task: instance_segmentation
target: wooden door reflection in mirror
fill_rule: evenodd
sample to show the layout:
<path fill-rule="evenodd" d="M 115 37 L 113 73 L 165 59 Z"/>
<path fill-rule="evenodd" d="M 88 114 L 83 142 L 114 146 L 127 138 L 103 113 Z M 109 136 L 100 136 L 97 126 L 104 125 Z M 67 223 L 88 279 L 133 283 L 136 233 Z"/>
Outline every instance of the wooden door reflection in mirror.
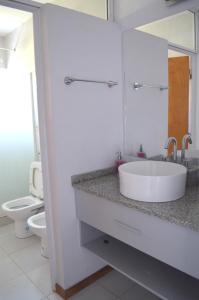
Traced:
<path fill-rule="evenodd" d="M 181 56 L 177 57 L 171 57 L 168 59 L 169 93 L 169 98 L 168 121 L 168 136 L 172 136 L 176 137 L 178 145 L 178 149 L 180 150 L 182 145 L 181 144 L 182 139 L 185 134 L 189 131 L 188 127 L 189 123 L 189 91 L 190 69 L 189 65 L 190 57 L 188 56 Z"/>

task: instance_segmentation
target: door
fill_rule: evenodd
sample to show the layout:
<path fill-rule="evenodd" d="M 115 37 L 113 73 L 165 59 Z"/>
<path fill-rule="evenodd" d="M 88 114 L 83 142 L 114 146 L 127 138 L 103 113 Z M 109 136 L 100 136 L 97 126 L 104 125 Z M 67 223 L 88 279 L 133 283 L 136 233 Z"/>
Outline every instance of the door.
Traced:
<path fill-rule="evenodd" d="M 179 151 L 182 147 L 181 143 L 184 135 L 188 132 L 189 114 L 189 75 L 190 77 L 189 70 L 189 56 L 183 56 L 181 57 L 175 57 L 169 58 L 168 66 L 169 82 L 169 98 L 168 121 L 168 136 L 172 136 L 176 137 Z"/>

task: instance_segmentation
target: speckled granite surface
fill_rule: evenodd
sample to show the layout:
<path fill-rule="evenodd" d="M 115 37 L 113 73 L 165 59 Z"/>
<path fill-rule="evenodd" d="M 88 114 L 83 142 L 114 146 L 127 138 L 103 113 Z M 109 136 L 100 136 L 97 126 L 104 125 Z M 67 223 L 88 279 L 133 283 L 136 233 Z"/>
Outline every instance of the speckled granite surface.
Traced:
<path fill-rule="evenodd" d="M 98 172 L 96 177 L 96 172 L 88 173 L 85 178 L 83 174 L 79 176 L 79 181 L 73 181 L 74 188 L 84 191 L 105 199 L 118 203 L 122 204 L 132 209 L 135 209 L 141 212 L 158 217 L 176 224 L 184 226 L 199 232 L 199 186 L 189 187 L 187 188 L 185 196 L 183 198 L 170 202 L 158 203 L 154 203 L 142 202 L 129 199 L 121 195 L 119 189 L 119 179 L 117 174 L 112 174 L 104 175 L 103 170 Z"/>
<path fill-rule="evenodd" d="M 73 175 L 71 178 L 72 183 L 73 185 L 79 183 L 93 179 L 95 179 L 104 176 L 109 175 L 116 174 L 117 170 L 116 167 L 111 167 L 109 168 L 103 169 L 78 175 Z"/>

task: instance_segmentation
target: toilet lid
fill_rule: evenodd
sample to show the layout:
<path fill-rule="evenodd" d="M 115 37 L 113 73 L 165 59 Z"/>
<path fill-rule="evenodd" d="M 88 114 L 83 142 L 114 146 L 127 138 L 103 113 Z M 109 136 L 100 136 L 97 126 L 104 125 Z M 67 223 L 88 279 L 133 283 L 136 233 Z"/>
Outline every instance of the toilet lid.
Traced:
<path fill-rule="evenodd" d="M 36 197 L 40 199 L 43 199 L 43 188 L 42 175 L 41 162 L 37 161 L 35 161 L 31 163 L 30 170 L 30 176 L 29 189 L 31 194 Z"/>

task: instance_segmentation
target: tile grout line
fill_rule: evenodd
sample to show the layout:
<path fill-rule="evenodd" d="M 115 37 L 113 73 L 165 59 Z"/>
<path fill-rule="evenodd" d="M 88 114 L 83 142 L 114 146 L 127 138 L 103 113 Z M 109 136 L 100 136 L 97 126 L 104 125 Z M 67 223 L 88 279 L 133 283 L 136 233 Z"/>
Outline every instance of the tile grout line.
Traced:
<path fill-rule="evenodd" d="M 115 297 L 117 298 L 114 300 L 117 300 L 119 296 L 114 293 L 111 291 L 106 287 L 105 287 L 101 284 L 97 282 L 96 281 L 96 285 L 97 285 L 102 288 L 106 291 L 108 292 Z M 91 286 L 92 286 L 92 285 L 91 284 Z"/>
<path fill-rule="evenodd" d="M 33 242 L 27 246 L 25 246 L 19 249 L 8 254 L 9 256 L 21 251 L 32 246 L 32 245 L 37 244 L 37 241 L 35 241 Z"/>
<path fill-rule="evenodd" d="M 96 284 L 101 287 L 103 288 L 117 298 L 115 299 L 117 300 L 121 299 L 119 298 L 121 297 L 133 288 L 133 284 L 132 286 L 128 288 L 123 292 L 119 295 L 117 295 L 113 292 L 108 289 L 107 287 L 103 286 L 103 284 L 98 283 L 98 282 L 97 280 Z M 127 276 L 126 278 L 128 278 Z"/>
<path fill-rule="evenodd" d="M 23 273 L 19 275 L 14 279 L 9 280 L 8 282 L 11 282 L 17 279 L 22 276 L 25 276 L 28 281 L 30 281 L 37 290 L 42 294 L 42 298 L 39 300 L 45 300 L 46 297 L 43 293 L 34 283 L 28 276 L 26 272 L 8 255 L 8 256 L 11 260 L 22 272 Z"/>
<path fill-rule="evenodd" d="M 6 254 L 10 259 L 22 272 L 23 273 L 19 275 L 14 279 L 9 280 L 10 282 L 18 278 L 23 275 L 34 285 L 34 287 L 40 291 L 44 297 L 46 297 L 40 289 L 41 288 L 38 288 L 30 278 L 29 279 L 28 272 L 24 271 L 20 265 L 16 263 L 14 259 L 13 260 L 12 255 L 21 251 L 27 248 L 28 248 L 34 244 L 37 244 L 36 243 L 35 241 L 32 245 L 31 243 L 30 245 L 19 250 L 13 252 L 9 254 L 7 252 Z M 36 268 L 32 270 L 31 271 L 38 269 Z M 42 297 L 41 300 L 44 299 L 46 299 Z"/>
<path fill-rule="evenodd" d="M 9 256 L 14 254 L 31 246 L 37 243 L 37 241 L 33 241 L 32 243 L 27 246 L 25 246 L 17 250 L 10 253 L 9 253 L 3 248 L 2 247 L 0 242 L 0 248 Z M 15 235 L 15 233 L 14 232 L 11 232 L 7 233 L 4 235 L 9 237 L 10 234 L 10 237 L 13 237 L 13 233 L 14 233 L 14 238 L 18 239 Z M 0 236 L 0 241 L 1 239 L 1 234 Z M 34 234 L 33 236 L 35 236 Z"/>
<path fill-rule="evenodd" d="M 0 246 L 0 250 L 7 256 L 9 256 L 4 249 Z"/>
<path fill-rule="evenodd" d="M 44 300 L 49 298 L 47 297 L 51 294 L 47 295 L 45 295 L 41 289 L 34 283 L 28 275 L 28 274 L 29 273 L 22 269 L 22 267 L 13 259 L 12 255 L 21 251 L 25 250 L 25 249 L 30 247 L 33 245 L 37 244 L 37 241 L 34 241 L 34 242 L 30 244 L 27 246 L 21 248 L 16 251 L 9 253 L 3 248 L 2 248 L 0 244 L 0 248 L 4 254 L 5 254 L 6 258 L 10 259 L 10 260 L 21 272 L 22 273 L 18 275 L 14 278 L 7 281 L 6 282 L 7 284 L 11 283 L 16 280 L 22 276 L 24 276 L 34 287 L 34 288 L 40 292 L 42 296 L 40 300 Z M 2 239 L 4 235 L 9 237 L 10 234 L 10 237 L 13 236 L 14 231 L 10 231 L 2 235 Z M 30 272 L 35 270 L 41 267 L 42 266 L 40 266 L 36 268 L 30 271 Z M 4 226 L 7 226 L 11 224 L 8 224 Z M 47 262 L 43 264 L 43 265 L 47 264 Z M 1 239 L 1 234 L 0 237 Z M 14 236 L 15 238 L 15 235 Z"/>
<path fill-rule="evenodd" d="M 53 292 L 53 289 L 52 292 L 50 294 L 46 295 L 45 296 L 43 292 L 40 288 L 40 287 L 37 286 L 28 275 L 28 273 L 25 273 L 25 274 L 27 277 L 33 284 L 37 289 L 39 289 L 44 296 L 45 298 L 44 299 L 49 297 Z M 40 268 L 45 265 L 45 264 L 33 270 L 32 271 L 36 270 Z"/>

